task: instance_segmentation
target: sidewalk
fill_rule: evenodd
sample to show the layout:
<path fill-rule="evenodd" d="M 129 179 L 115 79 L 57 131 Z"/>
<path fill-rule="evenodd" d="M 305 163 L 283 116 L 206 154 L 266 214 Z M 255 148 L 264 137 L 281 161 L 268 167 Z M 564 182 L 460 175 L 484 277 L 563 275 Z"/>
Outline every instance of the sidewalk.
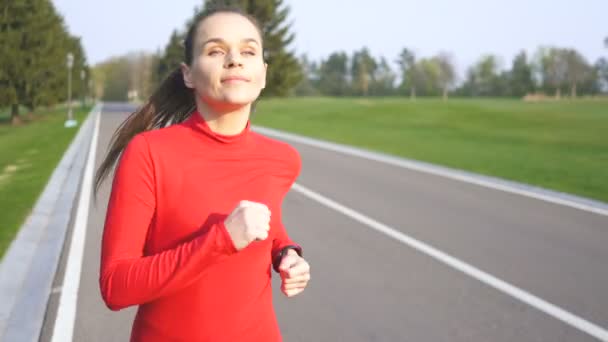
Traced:
<path fill-rule="evenodd" d="M 66 235 L 67 228 L 73 215 L 72 211 L 77 195 L 94 126 L 95 119 L 101 110 L 101 104 L 97 104 L 90 113 L 58 165 L 37 202 L 31 214 L 27 219 L 9 248 L 0 266 L 0 308 L 0 341 L 38 341 L 51 288 Z"/>

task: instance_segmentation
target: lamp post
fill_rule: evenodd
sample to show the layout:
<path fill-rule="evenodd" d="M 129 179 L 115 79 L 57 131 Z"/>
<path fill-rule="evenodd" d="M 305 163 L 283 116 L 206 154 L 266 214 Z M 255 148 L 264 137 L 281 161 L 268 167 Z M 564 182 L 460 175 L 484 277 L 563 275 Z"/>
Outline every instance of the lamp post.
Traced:
<path fill-rule="evenodd" d="M 71 84 L 72 78 L 72 69 L 74 60 L 74 56 L 71 52 L 67 54 L 68 79 L 68 118 L 66 122 L 65 123 L 65 127 L 73 127 L 77 125 L 77 121 L 73 119 L 72 104 L 72 98 L 71 100 L 72 94 Z"/>
<path fill-rule="evenodd" d="M 94 103 L 95 101 L 95 96 L 93 80 L 94 79 L 90 78 L 88 80 L 88 98 L 90 99 L 91 103 Z"/>
<path fill-rule="evenodd" d="M 83 107 L 84 109 L 85 103 L 85 92 L 86 86 L 85 81 L 86 73 L 84 69 L 82 69 L 80 73 L 81 79 L 81 107 Z"/>

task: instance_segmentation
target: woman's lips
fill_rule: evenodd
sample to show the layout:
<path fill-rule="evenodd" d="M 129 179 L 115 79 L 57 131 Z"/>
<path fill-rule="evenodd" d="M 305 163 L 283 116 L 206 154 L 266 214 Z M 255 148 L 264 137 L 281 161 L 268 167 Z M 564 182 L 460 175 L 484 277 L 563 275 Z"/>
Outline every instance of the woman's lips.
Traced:
<path fill-rule="evenodd" d="M 224 78 L 221 80 L 223 83 L 227 83 L 244 82 L 249 82 L 250 80 L 245 77 L 239 76 L 232 76 Z"/>

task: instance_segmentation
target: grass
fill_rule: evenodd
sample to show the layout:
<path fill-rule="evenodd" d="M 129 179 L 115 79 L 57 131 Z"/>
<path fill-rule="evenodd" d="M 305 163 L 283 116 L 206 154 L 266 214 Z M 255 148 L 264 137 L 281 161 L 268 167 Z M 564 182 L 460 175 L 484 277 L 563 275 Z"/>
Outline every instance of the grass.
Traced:
<path fill-rule="evenodd" d="M 608 202 L 608 100 L 565 100 L 553 102 L 527 103 L 517 100 L 493 99 L 456 99 L 445 102 L 437 99 L 420 99 L 412 102 L 407 99 L 313 98 L 263 100 L 259 103 L 252 123 L 318 138 L 380 151 L 391 154 L 526 183 Z"/>
<path fill-rule="evenodd" d="M 77 132 L 77 128 L 64 128 L 63 124 L 66 118 L 65 108 L 38 112 L 33 115 L 33 120 L 22 125 L 13 127 L 5 120 L 0 120 L 0 176 L 0 208 L 4 209 L 0 217 L 0 260 L 35 203 L 47 183 L 50 176 Z M 75 110 L 75 116 L 80 126 L 90 110 L 90 107 Z"/>
<path fill-rule="evenodd" d="M 585 100 L 532 103 L 500 99 L 468 100 L 458 99 L 446 101 L 423 98 L 411 103 L 408 99 L 315 98 L 263 99 L 259 104 L 253 118 L 253 124 L 261 125 L 364 148 L 540 186 L 608 202 L 608 100 Z M 0 259 L 31 209 L 77 130 L 64 128 L 65 108 L 53 111 L 37 113 L 34 121 L 15 128 L 6 123 L 9 112 L 0 113 L 0 208 L 5 209 L 0 217 Z M 90 107 L 76 112 L 76 117 L 81 124 Z"/>

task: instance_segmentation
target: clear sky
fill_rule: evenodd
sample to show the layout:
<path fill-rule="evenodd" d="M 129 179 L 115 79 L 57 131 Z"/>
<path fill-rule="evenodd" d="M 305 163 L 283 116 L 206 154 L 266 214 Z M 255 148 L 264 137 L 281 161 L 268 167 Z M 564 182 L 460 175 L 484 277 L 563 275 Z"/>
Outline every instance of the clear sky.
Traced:
<path fill-rule="evenodd" d="M 460 74 L 483 54 L 492 53 L 501 57 L 504 67 L 509 67 L 514 55 L 523 48 L 532 54 L 540 45 L 576 48 L 592 63 L 602 56 L 608 56 L 608 49 L 603 46 L 603 40 L 608 34 L 608 0 L 398 0 L 284 0 L 291 9 L 291 18 L 296 39 L 292 47 L 297 54 L 306 53 L 315 61 L 327 56 L 332 52 L 341 50 L 349 53 L 364 46 L 368 47 L 374 56 L 385 56 L 391 63 L 403 47 L 411 48 L 420 56 L 430 56 L 442 51 L 448 51 L 453 55 Z M 81 37 L 90 64 L 95 64 L 109 57 L 137 50 L 154 51 L 165 46 L 172 30 L 183 28 L 186 20 L 192 16 L 194 7 L 203 3 L 203 0 L 106 0 L 94 1 L 72 0 L 52 0 L 58 10 L 64 17 L 71 33 Z"/>

